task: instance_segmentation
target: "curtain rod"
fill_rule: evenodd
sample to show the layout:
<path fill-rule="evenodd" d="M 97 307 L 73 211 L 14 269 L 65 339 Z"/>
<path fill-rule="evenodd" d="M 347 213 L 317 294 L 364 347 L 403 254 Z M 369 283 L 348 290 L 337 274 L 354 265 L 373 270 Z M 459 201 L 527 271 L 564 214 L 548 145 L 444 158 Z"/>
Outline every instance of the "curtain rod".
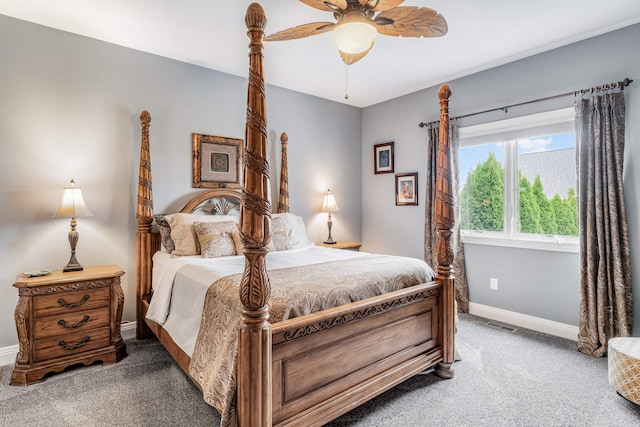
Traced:
<path fill-rule="evenodd" d="M 514 104 L 503 107 L 495 108 L 473 113 L 452 117 L 451 120 L 455 120 L 491 112 L 503 110 L 506 114 L 508 108 L 516 107 L 538 102 L 564 97 L 571 95 L 575 96 L 584 94 L 616 89 L 619 88 L 623 91 L 625 87 L 629 86 L 634 81 L 626 77 L 623 81 L 615 82 L 576 91 L 568 92 L 560 94 Z M 437 121 L 433 121 L 431 122 L 423 122 L 419 123 L 419 127 L 431 126 L 439 122 Z"/>

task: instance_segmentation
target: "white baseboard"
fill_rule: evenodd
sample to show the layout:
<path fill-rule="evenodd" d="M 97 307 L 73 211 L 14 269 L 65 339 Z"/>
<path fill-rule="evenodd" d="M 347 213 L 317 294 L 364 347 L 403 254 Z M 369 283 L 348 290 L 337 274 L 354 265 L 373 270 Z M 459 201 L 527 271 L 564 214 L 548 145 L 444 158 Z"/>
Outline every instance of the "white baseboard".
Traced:
<path fill-rule="evenodd" d="M 0 348 L 0 366 L 14 363 L 19 349 L 19 345 L 14 345 Z"/>
<path fill-rule="evenodd" d="M 20 346 L 16 345 L 9 346 L 0 348 L 0 366 L 4 365 L 13 364 L 15 363 L 16 357 Z M 121 325 L 121 332 L 124 338 L 128 338 L 130 336 L 135 336 L 136 322 L 123 322 Z"/>
<path fill-rule="evenodd" d="M 123 337 L 123 339 L 133 338 L 135 337 L 137 321 L 129 321 L 127 322 L 122 322 L 121 325 L 121 333 Z"/>
<path fill-rule="evenodd" d="M 577 326 L 570 325 L 528 315 L 479 304 L 470 302 L 469 305 L 469 313 L 474 315 L 533 330 L 568 339 L 576 342 L 579 329 Z"/>

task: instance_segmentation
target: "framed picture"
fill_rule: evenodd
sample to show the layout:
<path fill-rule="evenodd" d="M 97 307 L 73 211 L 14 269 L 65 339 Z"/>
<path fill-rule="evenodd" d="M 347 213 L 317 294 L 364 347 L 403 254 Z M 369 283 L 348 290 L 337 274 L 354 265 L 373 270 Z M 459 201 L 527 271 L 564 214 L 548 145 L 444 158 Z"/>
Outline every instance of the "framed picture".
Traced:
<path fill-rule="evenodd" d="M 395 181 L 396 205 L 398 206 L 409 205 L 418 205 L 418 180 L 417 182 L 418 172 L 414 173 L 395 174 Z"/>
<path fill-rule="evenodd" d="M 242 139 L 199 134 L 194 133 L 192 136 L 192 187 L 197 188 L 241 188 L 241 175 Z"/>
<path fill-rule="evenodd" d="M 394 142 L 388 142 L 374 145 L 374 170 L 375 174 L 390 173 L 394 173 Z"/>

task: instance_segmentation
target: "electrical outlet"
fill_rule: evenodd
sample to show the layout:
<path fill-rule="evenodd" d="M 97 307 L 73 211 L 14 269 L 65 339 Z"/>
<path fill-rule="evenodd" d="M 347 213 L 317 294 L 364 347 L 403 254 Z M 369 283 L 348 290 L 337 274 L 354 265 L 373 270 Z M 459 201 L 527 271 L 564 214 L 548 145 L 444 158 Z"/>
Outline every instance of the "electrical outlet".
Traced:
<path fill-rule="evenodd" d="M 496 278 L 490 278 L 490 289 L 493 290 L 498 290 L 498 279 Z"/>

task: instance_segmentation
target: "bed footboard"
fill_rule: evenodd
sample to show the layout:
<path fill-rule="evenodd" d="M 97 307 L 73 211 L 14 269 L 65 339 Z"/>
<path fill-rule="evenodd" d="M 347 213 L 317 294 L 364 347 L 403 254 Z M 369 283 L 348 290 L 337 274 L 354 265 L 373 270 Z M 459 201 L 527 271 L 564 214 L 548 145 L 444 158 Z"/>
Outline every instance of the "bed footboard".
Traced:
<path fill-rule="evenodd" d="M 312 314 L 274 324 L 272 331 L 272 384 L 273 424 L 278 426 L 301 425 L 307 426 L 322 425 L 403 381 L 443 360 L 442 335 L 442 285 L 434 283 L 428 283 Z"/>

